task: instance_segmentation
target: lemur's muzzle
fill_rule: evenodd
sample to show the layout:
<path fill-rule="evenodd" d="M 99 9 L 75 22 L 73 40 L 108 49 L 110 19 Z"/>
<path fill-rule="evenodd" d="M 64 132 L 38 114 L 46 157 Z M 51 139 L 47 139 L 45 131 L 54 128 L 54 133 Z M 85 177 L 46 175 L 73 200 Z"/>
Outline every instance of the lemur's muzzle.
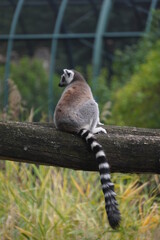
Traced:
<path fill-rule="evenodd" d="M 63 87 L 65 85 L 63 83 L 59 83 L 58 85 L 59 87 Z"/>

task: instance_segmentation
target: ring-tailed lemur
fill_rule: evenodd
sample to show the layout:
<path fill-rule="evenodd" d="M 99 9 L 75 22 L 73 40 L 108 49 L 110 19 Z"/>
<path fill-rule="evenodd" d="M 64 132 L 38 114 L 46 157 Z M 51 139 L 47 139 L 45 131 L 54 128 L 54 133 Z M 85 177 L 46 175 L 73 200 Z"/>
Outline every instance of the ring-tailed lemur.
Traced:
<path fill-rule="evenodd" d="M 114 191 L 114 185 L 111 181 L 110 172 L 110 167 L 105 154 L 103 150 L 101 145 L 98 143 L 93 134 L 101 132 L 106 133 L 106 130 L 101 127 L 97 127 L 98 124 L 101 124 L 99 118 L 99 110 L 98 105 L 95 101 L 92 94 L 91 90 L 87 83 L 83 77 L 79 72 L 73 70 L 63 69 L 64 73 L 62 74 L 60 83 L 59 84 L 60 87 L 66 87 L 56 107 L 54 114 L 54 121 L 56 128 L 60 130 L 78 134 L 87 142 L 91 149 L 95 154 L 96 159 L 98 162 L 101 182 L 104 195 L 105 199 L 105 204 L 106 210 L 108 217 L 109 222 L 112 228 L 118 227 L 121 219 L 120 213 L 118 209 L 118 204 L 115 198 L 116 194 Z"/>

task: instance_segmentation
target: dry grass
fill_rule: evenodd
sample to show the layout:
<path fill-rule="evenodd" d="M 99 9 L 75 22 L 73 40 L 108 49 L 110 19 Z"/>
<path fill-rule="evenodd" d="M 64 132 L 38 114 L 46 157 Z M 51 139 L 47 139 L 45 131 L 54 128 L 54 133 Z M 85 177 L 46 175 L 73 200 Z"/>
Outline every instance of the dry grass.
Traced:
<path fill-rule="evenodd" d="M 29 239 L 38 240 L 56 240 L 73 239 L 78 240 L 82 239 L 89 240 L 113 240 L 125 239 L 132 240 L 151 240 L 156 238 L 160 233 L 160 222 L 157 190 L 159 187 L 159 182 L 152 177 L 147 181 L 142 182 L 139 176 L 135 175 L 114 174 L 111 178 L 115 181 L 115 186 L 122 215 L 122 221 L 121 226 L 117 231 L 113 231 L 109 226 L 106 218 L 106 214 L 104 208 L 104 200 L 99 181 L 99 175 L 95 173 L 78 172 L 66 169 L 62 169 L 40 166 L 38 169 L 35 165 L 20 164 L 7 161 L 5 170 L 0 172 L 0 239 L 5 240 Z"/>

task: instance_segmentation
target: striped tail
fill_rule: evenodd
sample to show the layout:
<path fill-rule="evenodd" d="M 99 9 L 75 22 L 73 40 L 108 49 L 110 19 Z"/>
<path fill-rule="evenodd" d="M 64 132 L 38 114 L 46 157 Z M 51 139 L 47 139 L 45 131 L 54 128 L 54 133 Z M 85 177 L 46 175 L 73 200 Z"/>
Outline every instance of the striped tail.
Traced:
<path fill-rule="evenodd" d="M 105 199 L 105 206 L 110 226 L 114 229 L 119 226 L 121 218 L 120 213 L 118 209 L 118 204 L 115 197 L 116 195 L 116 193 L 114 191 L 114 185 L 111 181 L 110 171 L 110 167 L 106 158 L 106 156 L 102 148 L 102 147 L 97 141 L 94 136 L 90 131 L 85 129 L 81 129 L 79 133 L 79 134 L 89 145 L 91 149 L 95 154 L 96 160 L 98 161 L 100 176 L 102 187 Z"/>

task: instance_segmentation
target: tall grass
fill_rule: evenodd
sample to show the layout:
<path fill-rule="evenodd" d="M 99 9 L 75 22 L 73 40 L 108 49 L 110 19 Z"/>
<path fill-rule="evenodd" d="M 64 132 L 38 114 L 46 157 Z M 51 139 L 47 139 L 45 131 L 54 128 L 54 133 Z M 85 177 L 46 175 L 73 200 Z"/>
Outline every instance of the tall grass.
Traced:
<path fill-rule="evenodd" d="M 112 174 L 112 178 L 115 183 L 115 188 L 122 215 L 122 221 L 121 226 L 118 230 L 114 231 L 109 227 L 104 207 L 104 200 L 100 185 L 98 174 L 50 167 L 43 166 L 37 167 L 34 165 L 20 164 L 12 162 L 6 162 L 5 170 L 1 170 L 0 175 L 0 239 L 5 240 L 20 240 L 25 239 L 42 240 L 65 240 L 72 239 L 78 240 L 82 239 L 87 240 L 120 240 L 127 239 L 146 240 L 159 239 L 160 235 L 160 210 L 158 204 L 158 198 L 159 180 L 152 177 L 150 181 L 146 181 L 142 182 L 140 176 L 136 175 Z M 152 187 L 156 183 L 156 188 Z"/>

